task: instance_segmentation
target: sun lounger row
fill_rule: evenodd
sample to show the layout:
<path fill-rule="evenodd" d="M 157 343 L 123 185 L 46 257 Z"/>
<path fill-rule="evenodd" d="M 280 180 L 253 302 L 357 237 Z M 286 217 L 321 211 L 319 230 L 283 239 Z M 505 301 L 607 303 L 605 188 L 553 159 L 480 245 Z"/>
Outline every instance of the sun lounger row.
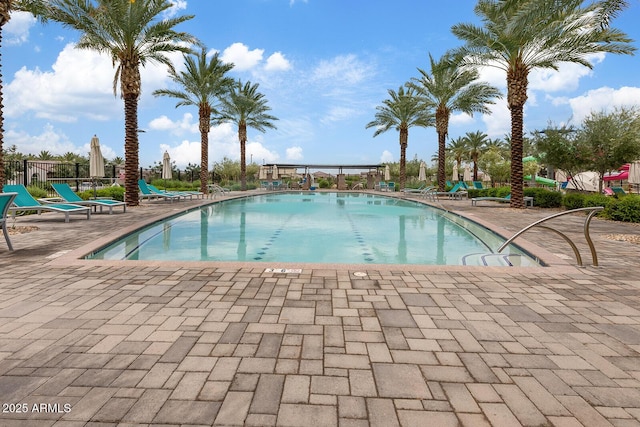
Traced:
<path fill-rule="evenodd" d="M 150 184 L 148 184 L 142 179 L 138 180 L 138 185 L 140 192 L 139 197 L 142 199 L 161 199 L 168 200 L 172 202 L 176 200 L 184 199 L 188 198 L 191 199 L 194 197 L 199 198 L 204 197 L 204 193 L 197 191 L 173 191 L 161 190 Z"/>
<path fill-rule="evenodd" d="M 91 219 L 91 207 L 68 203 L 42 203 L 34 198 L 28 191 L 24 185 L 10 185 L 4 185 L 4 191 L 11 193 L 16 193 L 16 196 L 8 210 L 15 218 L 17 212 L 25 212 L 34 211 L 38 214 L 45 212 L 55 212 L 65 214 L 65 222 L 69 222 L 70 216 L 73 213 L 86 214 L 87 219 Z"/>

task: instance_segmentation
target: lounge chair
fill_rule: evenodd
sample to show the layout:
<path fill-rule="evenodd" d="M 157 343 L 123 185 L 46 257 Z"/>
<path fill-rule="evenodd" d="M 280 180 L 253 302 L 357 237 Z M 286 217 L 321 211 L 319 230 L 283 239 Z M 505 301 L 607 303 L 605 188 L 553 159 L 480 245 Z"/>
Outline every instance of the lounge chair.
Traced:
<path fill-rule="evenodd" d="M 113 214 L 113 207 L 123 207 L 123 213 L 126 212 L 126 203 L 117 200 L 107 199 L 84 200 L 78 195 L 77 195 L 67 183 L 58 183 L 56 184 L 52 184 L 52 187 L 64 202 L 70 203 L 83 206 L 92 206 L 95 208 L 100 207 L 100 213 L 106 206 L 109 210 L 109 214 Z"/>
<path fill-rule="evenodd" d="M 381 191 L 387 191 L 388 187 L 387 188 L 387 183 L 383 181 L 380 181 L 379 183 L 375 185 L 375 189 Z"/>
<path fill-rule="evenodd" d="M 148 186 L 148 184 L 143 180 L 141 179 L 137 182 L 140 190 L 140 197 L 144 199 L 144 198 L 151 199 L 157 198 L 161 198 L 165 200 L 169 200 L 172 202 L 175 200 L 179 200 L 180 196 L 176 195 L 172 195 L 167 193 L 162 194 L 162 193 L 153 192 Z"/>
<path fill-rule="evenodd" d="M 461 199 L 469 193 L 465 190 L 466 186 L 461 182 L 457 182 L 451 190 L 442 192 L 433 192 L 432 194 L 435 196 L 446 196 L 451 199 Z"/>
<path fill-rule="evenodd" d="M 473 185 L 475 189 L 484 189 L 483 185 L 481 181 L 473 181 Z"/>
<path fill-rule="evenodd" d="M 615 195 L 625 195 L 627 194 L 622 187 L 611 187 L 611 189 Z"/>
<path fill-rule="evenodd" d="M 154 186 L 155 185 L 147 184 L 147 186 L 151 191 L 152 192 L 158 194 L 169 194 L 178 196 L 186 199 L 187 197 L 191 200 L 195 194 L 191 192 L 185 191 L 173 191 L 161 190 Z"/>
<path fill-rule="evenodd" d="M 506 195 L 508 196 L 502 197 L 492 197 L 488 196 L 484 197 L 471 198 L 472 206 L 476 206 L 478 201 L 487 201 L 506 202 L 510 202 L 511 198 L 511 194 Z M 525 206 L 533 206 L 534 198 L 530 196 L 524 196 Z"/>
<path fill-rule="evenodd" d="M 389 182 L 387 185 L 387 190 L 385 191 L 394 192 L 395 192 L 395 183 L 393 182 Z"/>
<path fill-rule="evenodd" d="M 5 239 L 9 250 L 13 252 L 13 248 L 11 243 L 6 225 L 7 216 L 9 209 L 17 195 L 17 193 L 0 193 L 0 212 L 2 215 L 0 218 L 0 222 Z"/>
<path fill-rule="evenodd" d="M 424 184 L 417 188 L 405 188 L 401 191 L 405 194 L 420 194 L 424 192 L 427 187 L 426 184 Z"/>
<path fill-rule="evenodd" d="M 44 211 L 47 212 L 65 213 L 65 222 L 69 222 L 69 217 L 71 213 L 84 213 L 89 220 L 91 216 L 91 208 L 86 206 L 82 206 L 74 204 L 58 203 L 43 204 L 33 198 L 24 185 L 4 185 L 4 190 L 8 192 L 14 192 L 18 194 L 13 201 L 13 206 L 9 207 L 9 210 L 15 218 L 17 211 L 34 211 L 40 214 Z"/>

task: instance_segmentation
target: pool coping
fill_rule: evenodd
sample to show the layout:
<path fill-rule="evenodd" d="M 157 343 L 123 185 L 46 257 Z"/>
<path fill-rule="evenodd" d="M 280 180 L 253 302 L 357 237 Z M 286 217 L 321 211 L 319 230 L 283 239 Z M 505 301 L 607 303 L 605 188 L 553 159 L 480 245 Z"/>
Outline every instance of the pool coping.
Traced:
<path fill-rule="evenodd" d="M 116 230 L 112 233 L 70 251 L 57 254 L 46 264 L 50 266 L 86 266 L 119 267 L 136 265 L 146 267 L 165 267 L 188 266 L 205 268 L 228 268 L 232 269 L 247 268 L 263 270 L 270 268 L 288 270 L 327 269 L 341 271 L 362 271 L 372 270 L 385 272 L 395 271 L 436 272 L 442 271 L 479 272 L 529 272 L 568 273 L 567 268 L 579 273 L 580 267 L 570 263 L 547 250 L 522 238 L 513 243 L 530 256 L 535 257 L 545 265 L 527 267 L 510 266 L 434 265 L 412 264 L 356 264 L 277 262 L 247 261 L 192 261 L 178 260 L 174 261 L 162 260 L 101 260 L 83 259 L 89 254 L 147 225 L 208 205 L 228 200 L 250 197 L 266 193 L 233 195 L 217 200 L 205 199 L 178 212 L 174 211 L 157 215 Z M 400 195 L 363 191 L 341 191 L 341 193 L 348 192 L 373 195 L 412 201 L 446 211 L 482 226 L 507 240 L 513 233 L 495 224 L 477 217 L 471 213 L 459 212 L 429 201 L 412 198 Z M 291 191 L 269 192 L 268 194 L 292 192 Z"/>

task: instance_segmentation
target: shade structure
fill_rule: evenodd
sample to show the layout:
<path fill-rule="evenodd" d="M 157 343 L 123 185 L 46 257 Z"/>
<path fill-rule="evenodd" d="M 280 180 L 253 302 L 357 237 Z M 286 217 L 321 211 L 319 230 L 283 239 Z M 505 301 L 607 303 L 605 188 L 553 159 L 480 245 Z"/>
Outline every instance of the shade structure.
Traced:
<path fill-rule="evenodd" d="M 389 181 L 390 179 L 390 170 L 389 165 L 387 165 L 385 166 L 384 175 L 384 179 L 385 181 Z"/>
<path fill-rule="evenodd" d="M 630 164 L 628 180 L 628 182 L 633 188 L 637 189 L 638 185 L 640 185 L 640 160 L 639 160 Z"/>
<path fill-rule="evenodd" d="M 274 165 L 272 169 L 272 179 L 274 180 L 278 180 L 279 178 L 279 174 L 277 165 Z"/>
<path fill-rule="evenodd" d="M 95 134 L 90 143 L 89 170 L 91 178 L 100 178 L 104 177 L 104 158 L 101 152 L 100 145 L 98 137 Z"/>
<path fill-rule="evenodd" d="M 162 179 L 172 179 L 172 171 L 170 157 L 169 153 L 166 150 L 163 156 L 162 167 Z"/>
<path fill-rule="evenodd" d="M 561 170 L 557 170 L 555 173 L 555 180 L 559 182 L 566 182 L 568 178 L 566 172 Z"/>
<path fill-rule="evenodd" d="M 469 165 L 466 165 L 464 169 L 463 177 L 463 181 L 468 182 L 472 181 L 471 176 L 471 171 Z"/>
<path fill-rule="evenodd" d="M 426 165 L 424 161 L 421 161 L 420 164 L 419 171 L 419 175 L 418 180 L 421 181 L 426 181 Z"/>
<path fill-rule="evenodd" d="M 453 169 L 452 177 L 452 181 L 454 181 L 454 182 L 459 180 L 458 170 L 459 164 L 458 166 L 457 162 Z"/>

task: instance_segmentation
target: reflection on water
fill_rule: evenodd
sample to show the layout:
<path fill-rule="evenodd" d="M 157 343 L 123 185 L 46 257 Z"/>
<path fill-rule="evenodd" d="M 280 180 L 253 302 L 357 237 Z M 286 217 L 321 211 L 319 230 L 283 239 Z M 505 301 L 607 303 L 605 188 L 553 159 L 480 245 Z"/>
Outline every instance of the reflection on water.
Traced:
<path fill-rule="evenodd" d="M 95 254 L 93 258 L 114 259 L 253 261 L 278 262 L 416 264 L 460 264 L 463 257 L 471 253 L 489 253 L 504 241 L 477 225 L 467 222 L 456 216 L 418 203 L 368 194 L 302 193 L 294 194 L 268 194 L 215 203 L 150 226 L 135 233 Z"/>

